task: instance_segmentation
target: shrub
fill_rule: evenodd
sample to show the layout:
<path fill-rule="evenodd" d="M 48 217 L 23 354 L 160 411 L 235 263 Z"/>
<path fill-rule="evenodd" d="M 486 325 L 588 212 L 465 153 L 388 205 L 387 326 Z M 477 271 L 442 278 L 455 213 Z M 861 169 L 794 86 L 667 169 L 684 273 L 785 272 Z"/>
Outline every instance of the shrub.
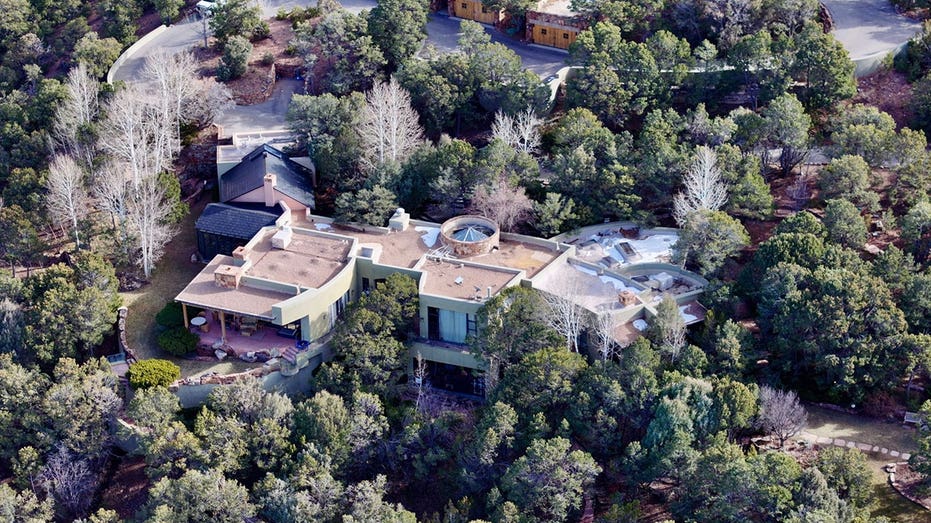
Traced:
<path fill-rule="evenodd" d="M 246 39 L 239 36 L 231 36 L 226 44 L 219 68 L 218 66 L 217 75 L 218 79 L 222 81 L 228 81 L 242 76 L 247 71 L 248 60 L 253 48 L 252 44 Z"/>
<path fill-rule="evenodd" d="M 157 342 L 162 350 L 173 355 L 183 355 L 193 351 L 196 347 L 199 340 L 198 336 L 192 333 L 185 326 L 178 326 L 162 332 L 158 337 Z"/>
<path fill-rule="evenodd" d="M 161 359 L 147 359 L 134 364 L 129 368 L 128 375 L 128 379 L 131 386 L 137 389 L 141 389 L 159 386 L 168 386 L 176 380 L 180 378 L 180 369 L 177 365 L 170 361 Z"/>
<path fill-rule="evenodd" d="M 183 305 L 177 302 L 168 302 L 156 315 L 155 320 L 158 325 L 165 328 L 182 327 L 186 326 L 184 325 Z M 188 313 L 190 318 L 197 316 L 202 310 L 195 307 L 188 307 Z"/>
<path fill-rule="evenodd" d="M 168 302 L 157 314 L 155 318 L 157 324 L 166 328 L 184 326 L 182 304 L 175 302 Z"/>
<path fill-rule="evenodd" d="M 261 60 L 262 65 L 269 66 L 270 66 L 275 63 L 275 58 L 273 54 L 270 52 L 265 52 L 262 57 Z"/>

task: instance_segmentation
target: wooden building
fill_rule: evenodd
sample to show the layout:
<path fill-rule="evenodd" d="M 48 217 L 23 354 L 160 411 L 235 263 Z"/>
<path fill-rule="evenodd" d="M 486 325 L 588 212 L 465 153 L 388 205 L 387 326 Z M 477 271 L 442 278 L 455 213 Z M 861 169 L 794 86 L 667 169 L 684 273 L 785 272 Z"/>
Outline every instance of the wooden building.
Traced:
<path fill-rule="evenodd" d="M 484 6 L 480 0 L 449 0 L 448 8 L 451 16 L 474 21 L 485 24 L 498 25 L 503 19 L 503 14 L 499 11 Z"/>
<path fill-rule="evenodd" d="M 570 0 L 541 0 L 534 10 L 527 10 L 525 36 L 526 40 L 532 43 L 554 47 L 566 50 L 576 39 L 579 33 L 588 27 L 588 22 L 569 8 Z"/>

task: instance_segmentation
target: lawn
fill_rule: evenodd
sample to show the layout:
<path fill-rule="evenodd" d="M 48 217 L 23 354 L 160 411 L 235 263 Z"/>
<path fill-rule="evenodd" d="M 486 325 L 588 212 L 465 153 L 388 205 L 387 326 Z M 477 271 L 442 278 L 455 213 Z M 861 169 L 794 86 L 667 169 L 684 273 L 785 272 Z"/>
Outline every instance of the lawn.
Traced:
<path fill-rule="evenodd" d="M 179 226 L 178 233 L 166 247 L 164 255 L 157 265 L 150 283 L 135 291 L 121 293 L 124 305 L 128 307 L 127 327 L 127 342 L 139 359 L 156 358 L 170 359 L 181 367 L 183 378 L 210 371 L 225 374 L 243 371 L 255 366 L 238 361 L 208 362 L 195 361 L 178 358 L 165 354 L 157 347 L 155 315 L 167 303 L 173 299 L 204 266 L 198 262 L 191 263 L 191 256 L 196 250 L 196 238 L 194 228 L 194 222 L 208 202 L 209 198 L 203 196 L 199 201 L 193 204 L 189 213 Z"/>
<path fill-rule="evenodd" d="M 914 429 L 895 423 L 888 423 L 864 417 L 851 415 L 814 406 L 806 405 L 809 415 L 809 421 L 806 432 L 826 437 L 843 439 L 860 443 L 867 443 L 900 451 L 911 452 L 916 448 L 914 437 Z M 931 514 L 925 509 L 903 497 L 889 485 L 883 466 L 900 459 L 878 453 L 865 453 L 873 470 L 874 516 L 885 516 L 896 522 L 903 523 L 917 523 L 931 521 Z"/>
<path fill-rule="evenodd" d="M 866 443 L 899 451 L 912 452 L 916 447 L 914 437 L 915 431 L 910 427 L 903 426 L 899 423 L 890 423 L 866 417 L 848 414 L 805 404 L 809 417 L 806 432 L 820 436 L 843 439 L 860 443 Z"/>

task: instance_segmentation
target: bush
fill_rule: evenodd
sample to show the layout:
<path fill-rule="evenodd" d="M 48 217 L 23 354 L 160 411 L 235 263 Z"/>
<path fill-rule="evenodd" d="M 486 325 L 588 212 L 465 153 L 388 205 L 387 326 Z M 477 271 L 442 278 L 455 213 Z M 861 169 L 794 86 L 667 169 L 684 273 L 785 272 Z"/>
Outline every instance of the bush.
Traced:
<path fill-rule="evenodd" d="M 130 366 L 128 373 L 128 379 L 131 386 L 137 389 L 141 389 L 159 386 L 168 386 L 176 380 L 180 378 L 180 369 L 177 365 L 170 361 L 161 359 L 150 359 L 141 361 Z"/>
<path fill-rule="evenodd" d="M 182 304 L 175 302 L 168 302 L 157 314 L 155 318 L 157 325 L 168 328 L 184 326 Z"/>
<path fill-rule="evenodd" d="M 263 21 L 255 27 L 253 31 L 251 40 L 254 41 L 261 40 L 269 37 L 271 32 L 270 27 L 267 22 Z"/>
<path fill-rule="evenodd" d="M 262 57 L 261 60 L 262 65 L 269 66 L 270 66 L 275 63 L 275 58 L 273 54 L 270 52 L 265 52 Z"/>
<path fill-rule="evenodd" d="M 165 328 L 181 327 L 185 327 L 182 303 L 174 302 L 169 302 L 156 315 L 155 320 L 158 325 Z M 197 316 L 202 310 L 195 307 L 188 307 L 188 313 L 190 318 Z"/>
<path fill-rule="evenodd" d="M 252 44 L 245 38 L 238 36 L 232 36 L 226 43 L 220 65 L 217 71 L 217 78 L 222 81 L 228 81 L 240 77 L 246 72 L 249 58 L 253 48 Z"/>
<path fill-rule="evenodd" d="M 158 336 L 157 342 L 160 348 L 167 353 L 180 356 L 193 351 L 196 347 L 200 337 L 190 332 L 185 326 L 178 326 L 165 331 Z"/>

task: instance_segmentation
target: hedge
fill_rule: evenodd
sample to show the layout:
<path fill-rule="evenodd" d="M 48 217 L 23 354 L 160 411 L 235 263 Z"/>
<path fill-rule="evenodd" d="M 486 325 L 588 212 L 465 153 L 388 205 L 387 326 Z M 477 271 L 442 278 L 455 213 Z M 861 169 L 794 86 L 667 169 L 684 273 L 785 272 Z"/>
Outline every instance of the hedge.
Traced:
<path fill-rule="evenodd" d="M 199 341 L 199 337 L 191 332 L 184 326 L 178 326 L 160 333 L 157 339 L 157 343 L 162 350 L 170 354 L 180 356 L 193 351 L 196 347 Z"/>
<path fill-rule="evenodd" d="M 180 369 L 177 365 L 170 361 L 161 359 L 148 359 L 136 363 L 130 366 L 128 373 L 128 379 L 131 386 L 138 389 L 160 386 L 167 386 L 180 378 Z"/>

